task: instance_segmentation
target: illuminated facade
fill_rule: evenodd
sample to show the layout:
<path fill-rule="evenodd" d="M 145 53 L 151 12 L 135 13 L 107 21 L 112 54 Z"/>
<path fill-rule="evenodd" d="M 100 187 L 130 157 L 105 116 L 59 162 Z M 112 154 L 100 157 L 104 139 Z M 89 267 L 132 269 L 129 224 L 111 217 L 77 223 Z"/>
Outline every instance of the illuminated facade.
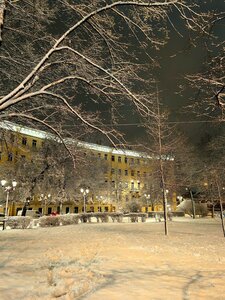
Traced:
<path fill-rule="evenodd" d="M 127 204 L 134 200 L 140 202 L 143 211 L 148 212 L 153 211 L 163 211 L 161 195 L 159 200 L 153 203 L 151 192 L 151 187 L 150 176 L 152 172 L 152 162 L 155 159 L 143 153 L 130 150 L 118 149 L 80 141 L 76 142 L 77 146 L 87 153 L 92 153 L 101 162 L 107 165 L 107 170 L 104 174 L 104 183 L 98 191 L 92 190 L 85 200 L 86 202 L 86 211 L 111 211 L 126 210 Z M 46 132 L 25 127 L 9 122 L 2 122 L 0 125 L 2 132 L 0 143 L 0 165 L 8 164 L 13 167 L 18 159 L 31 160 L 33 155 L 42 149 L 44 139 L 56 138 Z M 37 195 L 30 200 L 29 207 L 30 210 L 37 210 L 44 214 L 49 214 L 54 211 L 65 213 L 77 213 L 84 210 L 84 201 L 78 189 L 75 193 L 75 197 L 74 201 L 66 201 L 60 203 L 48 196 L 47 189 L 44 194 Z M 21 202 L 17 201 L 11 203 L 9 213 L 11 215 L 16 215 L 18 211 L 22 209 L 25 199 Z M 170 191 L 168 195 L 168 201 L 174 211 L 176 207 L 176 195 Z M 169 164 L 173 164 L 173 158 L 167 158 Z M 0 199 L 2 204 L 5 199 Z M 73 140 L 67 140 L 69 144 Z M 5 196 L 2 194 L 1 198 Z"/>

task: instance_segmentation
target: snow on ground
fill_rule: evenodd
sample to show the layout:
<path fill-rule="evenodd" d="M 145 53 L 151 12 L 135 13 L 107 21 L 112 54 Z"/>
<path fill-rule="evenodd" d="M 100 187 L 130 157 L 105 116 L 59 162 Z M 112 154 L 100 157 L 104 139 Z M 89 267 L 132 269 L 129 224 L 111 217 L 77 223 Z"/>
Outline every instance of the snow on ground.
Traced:
<path fill-rule="evenodd" d="M 205 219 L 175 218 L 169 225 L 169 236 L 164 236 L 164 223 L 151 221 L 144 223 L 106 223 L 82 224 L 49 228 L 42 228 L 22 230 L 6 230 L 0 232 L 0 250 L 1 254 L 0 275 L 0 300 L 40 299 L 47 300 L 56 299 L 65 300 L 74 299 L 97 300 L 137 300 L 141 299 L 158 300 L 162 299 L 171 300 L 189 300 L 225 299 L 225 243 L 219 219 Z"/>

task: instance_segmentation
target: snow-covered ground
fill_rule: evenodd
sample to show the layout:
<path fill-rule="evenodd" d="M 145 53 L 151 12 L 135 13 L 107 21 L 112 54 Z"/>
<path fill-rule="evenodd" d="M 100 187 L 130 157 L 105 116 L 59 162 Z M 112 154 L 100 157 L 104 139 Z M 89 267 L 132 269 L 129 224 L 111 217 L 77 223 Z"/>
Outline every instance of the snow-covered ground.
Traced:
<path fill-rule="evenodd" d="M 149 300 L 172 299 L 192 300 L 225 299 L 225 239 L 221 230 L 220 219 L 207 219 L 175 218 L 169 224 L 169 236 L 164 236 L 164 222 L 156 222 L 151 219 L 144 223 L 106 223 L 82 224 L 52 228 L 41 228 L 22 230 L 6 230 L 0 232 L 1 271 L 0 282 L 0 300 L 39 299 L 47 300 L 52 299 L 68 300 L 73 299 L 100 300 L 134 300 L 145 299 Z"/>

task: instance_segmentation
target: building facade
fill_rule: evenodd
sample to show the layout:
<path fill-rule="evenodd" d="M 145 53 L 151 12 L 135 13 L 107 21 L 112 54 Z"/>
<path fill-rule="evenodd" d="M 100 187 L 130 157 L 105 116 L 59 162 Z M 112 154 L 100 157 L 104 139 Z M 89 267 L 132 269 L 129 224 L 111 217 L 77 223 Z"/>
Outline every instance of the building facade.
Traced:
<path fill-rule="evenodd" d="M 162 194 L 159 187 L 157 194 L 154 190 L 155 162 L 158 159 L 145 153 L 124 149 L 118 149 L 86 142 L 76 141 L 76 146 L 83 151 L 85 155 L 93 156 L 95 158 L 93 167 L 94 171 L 90 176 L 92 181 L 96 183 L 93 187 L 85 186 L 90 190 L 85 194 L 80 192 L 80 188 L 74 184 L 74 195 L 73 199 L 62 198 L 53 196 L 47 188 L 34 195 L 28 195 L 24 198 L 19 195 L 12 195 L 12 201 L 9 201 L 9 215 L 15 215 L 25 207 L 29 210 L 36 210 L 43 214 L 51 214 L 52 212 L 69 213 L 78 213 L 84 211 L 92 212 L 103 211 L 126 211 L 131 202 L 136 202 L 140 204 L 142 212 L 163 211 L 162 200 Z M 10 122 L 0 122 L 1 133 L 0 140 L 0 160 L 1 170 L 5 168 L 9 170 L 14 168 L 17 164 L 18 160 L 31 161 L 41 150 L 45 140 L 55 139 L 54 136 L 43 131 L 21 126 Z M 172 191 L 168 191 L 168 202 L 172 210 L 176 210 L 176 194 Z M 4 210 L 4 202 L 5 194 L 1 190 L 1 203 L 0 212 Z M 97 184 L 97 176 L 100 177 L 100 169 L 104 164 L 104 170 L 102 174 L 101 184 Z M 167 163 L 173 170 L 173 158 L 167 156 Z M 2 171 L 0 177 L 7 177 L 7 174 Z M 67 143 L 73 143 L 73 140 L 67 140 Z M 19 185 L 24 184 L 19 181 Z M 8 180 L 11 178 L 3 178 Z M 76 177 L 73 181 L 76 182 Z"/>

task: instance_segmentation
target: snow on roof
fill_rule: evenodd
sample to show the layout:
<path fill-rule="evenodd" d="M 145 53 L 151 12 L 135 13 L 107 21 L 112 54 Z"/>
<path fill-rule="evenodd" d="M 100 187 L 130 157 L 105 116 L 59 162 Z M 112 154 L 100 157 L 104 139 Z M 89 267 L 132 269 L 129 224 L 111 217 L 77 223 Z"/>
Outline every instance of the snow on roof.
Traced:
<path fill-rule="evenodd" d="M 72 144 L 76 143 L 77 145 L 86 149 L 98 151 L 99 152 L 110 153 L 113 155 L 123 155 L 131 157 L 145 158 L 152 159 L 153 157 L 143 152 L 141 152 L 125 149 L 116 149 L 116 148 L 97 144 L 80 141 L 75 140 L 75 139 L 68 138 L 64 140 L 67 144 Z M 56 136 L 50 133 L 48 133 L 44 131 L 31 128 L 7 121 L 3 121 L 1 122 L 0 123 L 0 128 L 4 129 L 9 130 L 33 137 L 39 138 L 42 139 L 56 139 Z M 165 160 L 174 160 L 174 157 L 166 155 L 165 154 L 162 158 Z M 160 158 L 155 156 L 154 158 L 158 159 Z M 57 139 L 58 141 L 58 136 Z"/>

